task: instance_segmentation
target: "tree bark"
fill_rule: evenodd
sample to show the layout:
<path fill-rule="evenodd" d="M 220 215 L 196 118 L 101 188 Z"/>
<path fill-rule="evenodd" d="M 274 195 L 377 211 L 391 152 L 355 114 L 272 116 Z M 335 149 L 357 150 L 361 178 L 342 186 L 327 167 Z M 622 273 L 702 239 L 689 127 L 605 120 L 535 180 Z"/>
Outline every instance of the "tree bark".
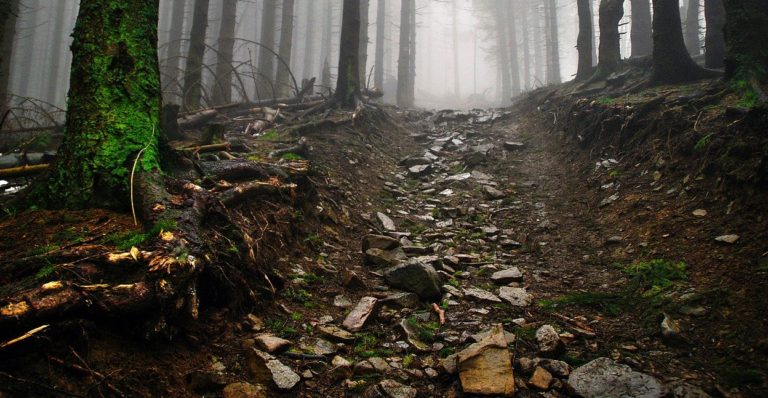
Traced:
<path fill-rule="evenodd" d="M 360 4 L 359 0 L 344 0 L 343 5 L 341 35 L 340 46 L 339 65 L 335 97 L 343 107 L 356 107 L 359 100 L 361 86 L 360 81 L 358 58 L 359 57 L 360 33 L 361 26 L 360 21 Z"/>
<path fill-rule="evenodd" d="M 195 0 L 193 18 L 190 34 L 190 43 L 188 52 L 183 91 L 184 107 L 189 110 L 200 108 L 202 95 L 202 79 L 203 59 L 205 51 L 205 39 L 208 22 L 208 18 L 209 0 Z"/>
<path fill-rule="evenodd" d="M 700 0 L 687 0 L 686 19 L 684 37 L 685 44 L 688 51 L 692 56 L 698 56 L 701 52 L 701 47 L 699 35 L 699 12 Z"/>
<path fill-rule="evenodd" d="M 511 94 L 513 98 L 521 93 L 520 70 L 516 26 L 517 26 L 515 22 L 516 13 L 514 9 L 515 2 L 505 3 L 507 20 L 509 21 L 509 52 L 510 62 L 511 84 Z"/>
<path fill-rule="evenodd" d="M 273 92 L 274 82 L 274 54 L 260 46 L 258 56 L 258 66 L 257 71 L 260 74 L 257 79 L 259 83 L 257 85 L 259 98 L 261 99 L 274 97 L 276 93 Z M 278 0 L 264 0 L 262 13 L 261 26 L 261 32 L 259 42 L 261 45 L 271 50 L 275 49 L 275 38 L 277 6 Z"/>
<path fill-rule="evenodd" d="M 367 86 L 368 81 L 367 72 L 368 74 L 367 65 L 367 61 L 368 55 L 367 50 L 369 42 L 369 36 L 368 32 L 369 28 L 369 0 L 360 0 L 360 29 L 359 58 L 358 56 L 360 72 L 359 74 L 363 88 Z"/>
<path fill-rule="evenodd" d="M 416 16 L 416 0 L 410 0 L 410 20 L 409 51 L 410 49 L 409 60 L 408 87 L 407 88 L 408 101 L 412 107 L 415 103 L 415 89 L 416 67 L 416 35 L 417 31 Z"/>
<path fill-rule="evenodd" d="M 331 54 L 333 15 L 333 2 L 326 0 L 324 6 L 325 14 L 323 20 L 322 47 L 321 68 L 321 85 L 326 88 L 330 89 L 331 85 L 331 79 L 329 57 L 330 59 Z"/>
<path fill-rule="evenodd" d="M 631 20 L 631 31 L 630 36 L 632 52 L 632 57 L 641 57 L 650 55 L 653 49 L 652 34 L 652 20 L 650 10 L 650 0 L 630 0 L 632 13 Z"/>
<path fill-rule="evenodd" d="M 14 38 L 15 38 L 17 17 L 19 12 L 19 0 L 11 0 L 7 6 L 0 10 L 0 40 L 0 111 L 3 111 L 7 104 L 7 99 L 9 86 L 10 72 Z"/>
<path fill-rule="evenodd" d="M 178 80 L 180 75 L 181 55 L 185 9 L 187 0 L 173 0 L 173 4 L 170 18 L 171 22 L 169 31 L 167 57 L 163 68 L 162 77 L 164 81 L 163 86 L 168 94 L 168 98 L 175 98 L 178 102 L 182 102 L 179 93 L 180 84 Z"/>
<path fill-rule="evenodd" d="M 315 54 L 316 52 L 314 42 L 316 20 L 315 11 L 315 7 L 316 1 L 306 1 L 305 6 L 305 12 L 307 17 L 305 38 L 303 66 L 302 73 L 304 79 L 310 79 L 316 76 L 314 67 L 315 63 Z"/>
<path fill-rule="evenodd" d="M 724 67 L 725 49 L 724 28 L 726 22 L 725 17 L 725 11 L 722 0 L 705 0 L 705 14 L 706 24 L 705 47 L 705 67 L 717 69 Z"/>
<path fill-rule="evenodd" d="M 18 61 L 13 63 L 14 72 L 20 67 L 23 71 L 21 76 L 16 94 L 23 96 L 34 96 L 30 85 L 38 80 L 29 76 L 32 71 L 34 71 L 33 65 L 35 42 L 35 36 L 33 33 L 39 22 L 39 0 L 30 0 L 30 1 L 22 3 L 27 10 L 21 9 L 21 14 L 25 22 L 21 31 L 26 33 L 26 37 L 22 37 L 16 44 L 16 48 L 18 55 Z M 18 71 L 13 74 L 17 75 Z"/>
<path fill-rule="evenodd" d="M 507 38 L 507 24 L 504 0 L 496 0 L 494 6 L 493 13 L 496 25 L 497 47 L 497 56 L 499 72 L 501 76 L 501 102 L 502 106 L 506 106 L 510 104 L 511 100 L 511 88 L 508 47 Z"/>
<path fill-rule="evenodd" d="M 218 38 L 218 47 L 213 100 L 215 105 L 218 105 L 230 103 L 232 99 L 232 72 L 234 40 L 237 17 L 237 0 L 223 0 L 222 5 L 222 15 Z"/>
<path fill-rule="evenodd" d="M 755 86 L 760 84 L 765 90 L 765 85 L 768 84 L 768 49 L 766 45 L 768 38 L 768 0 L 723 0 L 726 13 L 725 37 L 726 43 L 727 57 L 725 63 L 726 77 L 736 80 L 737 85 Z"/>
<path fill-rule="evenodd" d="M 291 55 L 293 38 L 294 12 L 294 0 L 283 0 L 282 5 L 282 14 L 281 31 L 279 49 L 279 54 L 285 63 L 291 65 Z M 276 81 L 278 96 L 286 96 L 290 93 L 289 72 L 286 65 L 279 63 L 277 69 Z"/>
<path fill-rule="evenodd" d="M 454 84 L 454 94 L 457 98 L 461 98 L 460 74 L 459 67 L 459 52 L 458 29 L 458 18 L 457 4 L 458 0 L 452 0 L 452 30 L 453 52 L 453 62 Z"/>
<path fill-rule="evenodd" d="M 530 27 L 529 18 L 529 8 L 527 4 L 523 3 L 520 9 L 521 11 L 521 19 L 523 54 L 523 86 L 526 92 L 530 89 L 531 75 L 531 68 L 530 33 L 529 31 Z"/>
<path fill-rule="evenodd" d="M 384 50 L 386 14 L 385 5 L 385 0 L 378 0 L 377 5 L 376 36 L 376 45 L 374 65 L 374 87 L 380 90 L 383 90 L 384 76 Z"/>
<path fill-rule="evenodd" d="M 624 14 L 623 7 L 624 0 L 601 0 L 599 8 L 599 16 L 600 38 L 598 63 L 595 78 L 602 78 L 606 77 L 617 70 L 621 63 L 620 42 L 620 37 L 618 25 Z"/>
<path fill-rule="evenodd" d="M 61 80 L 58 78 L 61 67 L 61 61 L 63 57 L 62 47 L 64 46 L 63 41 L 67 34 L 64 30 L 64 24 L 66 12 L 66 2 L 55 2 L 52 15 L 55 21 L 53 28 L 53 38 L 51 46 L 51 61 L 49 67 L 49 74 L 46 83 L 46 93 L 45 98 L 50 102 L 54 104 L 58 103 L 57 93 Z"/>
<path fill-rule="evenodd" d="M 48 181 L 39 186 L 43 204 L 51 207 L 81 208 L 91 206 L 124 207 L 130 200 L 129 189 L 132 164 L 137 159 L 137 172 L 148 172 L 158 169 L 158 144 L 160 112 L 160 86 L 157 53 L 157 29 L 159 0 L 82 0 L 73 36 L 73 58 L 65 134 L 65 138 L 58 152 L 55 168 Z"/>
<path fill-rule="evenodd" d="M 548 27 L 549 27 L 547 44 L 548 54 L 548 82 L 551 84 L 558 84 L 562 82 L 561 77 L 559 49 L 558 24 L 557 15 L 557 4 L 556 0 L 548 0 L 547 9 L 548 7 Z"/>
<path fill-rule="evenodd" d="M 589 3 L 592 0 L 577 0 L 577 8 L 579 24 L 579 31 L 577 39 L 578 63 L 576 78 L 577 81 L 588 79 L 592 73 L 593 60 L 592 59 L 592 41 L 593 29 Z"/>
<path fill-rule="evenodd" d="M 408 90 L 410 67 L 410 32 L 411 26 L 410 19 L 411 8 L 410 4 L 412 0 L 401 0 L 400 31 L 399 44 L 398 77 L 397 104 L 402 107 L 411 107 L 413 104 L 409 102 Z"/>
<path fill-rule="evenodd" d="M 654 41 L 653 56 L 653 65 L 651 81 L 660 84 L 671 84 L 695 80 L 704 77 L 705 71 L 692 60 L 685 46 L 683 35 L 679 9 L 677 0 L 653 0 L 653 37 Z"/>
<path fill-rule="evenodd" d="M 543 42 L 546 35 L 545 29 L 542 29 L 542 18 L 546 23 L 546 18 L 543 18 L 539 11 L 539 2 L 535 2 L 533 12 L 533 26 L 534 68 L 534 72 L 533 76 L 534 82 L 534 88 L 536 85 L 536 81 L 541 82 L 543 78 L 546 81 L 546 55 L 543 50 L 545 45 Z"/>

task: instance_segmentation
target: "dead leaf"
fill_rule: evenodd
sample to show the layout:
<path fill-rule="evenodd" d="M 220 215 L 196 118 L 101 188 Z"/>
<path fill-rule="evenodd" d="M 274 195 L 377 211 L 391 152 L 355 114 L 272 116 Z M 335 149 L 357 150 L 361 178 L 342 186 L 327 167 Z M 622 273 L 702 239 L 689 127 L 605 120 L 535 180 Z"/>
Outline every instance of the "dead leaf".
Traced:
<path fill-rule="evenodd" d="M 130 254 L 134 261 L 138 261 L 138 257 L 140 254 L 140 253 L 139 249 L 134 246 L 130 248 Z"/>
<path fill-rule="evenodd" d="M 162 231 L 161 229 L 160 236 L 163 241 L 172 241 L 175 239 L 175 235 L 172 232 L 168 231 Z"/>

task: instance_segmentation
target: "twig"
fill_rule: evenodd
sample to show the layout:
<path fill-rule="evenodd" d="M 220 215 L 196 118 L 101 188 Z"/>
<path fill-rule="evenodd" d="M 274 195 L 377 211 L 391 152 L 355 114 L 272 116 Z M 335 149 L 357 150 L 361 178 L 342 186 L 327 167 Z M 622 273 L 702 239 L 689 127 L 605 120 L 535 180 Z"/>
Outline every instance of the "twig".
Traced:
<path fill-rule="evenodd" d="M 438 304 L 434 303 L 432 305 L 432 309 L 438 314 L 439 318 L 440 325 L 444 325 L 446 321 L 445 315 L 445 311 L 438 306 Z"/>

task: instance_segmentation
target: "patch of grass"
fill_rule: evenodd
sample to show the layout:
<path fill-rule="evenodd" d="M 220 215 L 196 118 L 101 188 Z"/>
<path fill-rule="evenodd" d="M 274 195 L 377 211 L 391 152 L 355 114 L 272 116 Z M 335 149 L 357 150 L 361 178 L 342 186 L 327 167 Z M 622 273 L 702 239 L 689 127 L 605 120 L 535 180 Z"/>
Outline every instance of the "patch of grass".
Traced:
<path fill-rule="evenodd" d="M 415 359 L 416 358 L 414 354 L 407 354 L 403 359 L 403 367 L 405 368 L 409 368 L 412 363 L 413 365 L 413 363 Z"/>
<path fill-rule="evenodd" d="M 270 129 L 266 131 L 261 135 L 257 137 L 258 140 L 267 141 L 277 141 L 280 139 L 278 131 L 275 129 Z"/>
<path fill-rule="evenodd" d="M 622 312 L 624 304 L 624 298 L 621 294 L 597 292 L 572 292 L 561 297 L 550 300 L 540 300 L 538 303 L 539 307 L 547 311 L 554 311 L 564 307 L 577 306 L 591 308 L 601 311 L 609 315 L 617 315 Z"/>
<path fill-rule="evenodd" d="M 438 354 L 441 358 L 445 358 L 455 353 L 455 348 L 451 347 L 443 347 L 438 353 Z"/>
<path fill-rule="evenodd" d="M 289 277 L 294 280 L 298 280 L 300 283 L 310 285 L 315 283 L 319 281 L 320 277 L 313 273 L 305 273 L 303 274 L 291 274 Z"/>
<path fill-rule="evenodd" d="M 711 134 L 707 134 L 700 138 L 694 146 L 694 149 L 698 150 L 702 150 L 704 149 L 710 144 L 712 137 L 713 134 L 709 133 Z"/>
<path fill-rule="evenodd" d="M 54 244 L 46 244 L 48 245 L 43 245 L 34 247 L 27 252 L 27 256 L 36 256 L 43 255 L 53 250 L 55 250 L 59 248 L 59 246 Z"/>
<path fill-rule="evenodd" d="M 616 102 L 616 100 L 612 98 L 604 96 L 597 98 L 597 103 L 601 105 L 608 106 L 614 105 Z"/>
<path fill-rule="evenodd" d="M 304 160 L 304 157 L 298 154 L 290 152 L 286 153 L 281 156 L 281 159 L 285 160 L 290 161 Z"/>
<path fill-rule="evenodd" d="M 623 268 L 622 271 L 632 278 L 630 289 L 643 291 L 642 296 L 648 298 L 653 298 L 666 289 L 671 286 L 677 281 L 683 280 L 687 278 L 686 270 L 687 266 L 684 262 L 675 263 L 661 259 L 653 259 L 655 260 L 642 261 Z"/>
<path fill-rule="evenodd" d="M 295 302 L 300 304 L 304 304 L 310 301 L 313 295 L 304 289 L 285 288 L 281 293 L 282 296 Z"/>
<path fill-rule="evenodd" d="M 300 321 L 302 318 L 303 317 L 301 313 L 296 312 L 292 312 L 294 313 L 291 313 L 291 319 L 294 321 Z"/>
<path fill-rule="evenodd" d="M 436 333 L 440 330 L 440 325 L 438 322 L 434 321 L 423 322 L 418 320 L 415 316 L 412 316 L 406 319 L 406 321 L 411 327 L 415 329 L 420 340 L 426 343 L 433 343 L 436 339 Z"/>
<path fill-rule="evenodd" d="M 269 319 L 266 323 L 267 327 L 275 333 L 275 334 L 287 339 L 290 338 L 297 333 L 297 330 L 289 325 L 286 320 L 276 319 Z"/>
<path fill-rule="evenodd" d="M 304 242 L 308 243 L 313 246 L 317 246 L 321 245 L 322 241 L 321 237 L 318 234 L 314 233 L 310 233 L 304 240 Z"/>
<path fill-rule="evenodd" d="M 404 228 L 408 230 L 411 234 L 416 235 L 421 235 L 427 228 L 427 226 L 423 224 L 409 220 L 404 220 L 401 225 Z"/>
<path fill-rule="evenodd" d="M 518 339 L 526 341 L 534 341 L 535 339 L 536 329 L 532 327 L 517 327 L 514 329 L 514 333 Z"/>
<path fill-rule="evenodd" d="M 621 174 L 619 170 L 615 169 L 614 169 L 609 172 L 609 176 L 612 178 L 618 178 Z"/>
<path fill-rule="evenodd" d="M 354 352 L 360 357 L 364 358 L 394 356 L 394 351 L 390 349 L 379 347 L 379 340 L 377 336 L 369 333 L 358 334 L 358 339 L 354 348 Z"/>
<path fill-rule="evenodd" d="M 56 268 L 54 264 L 48 263 L 39 269 L 35 275 L 35 279 L 37 280 L 41 280 L 46 278 L 53 274 L 56 270 Z"/>

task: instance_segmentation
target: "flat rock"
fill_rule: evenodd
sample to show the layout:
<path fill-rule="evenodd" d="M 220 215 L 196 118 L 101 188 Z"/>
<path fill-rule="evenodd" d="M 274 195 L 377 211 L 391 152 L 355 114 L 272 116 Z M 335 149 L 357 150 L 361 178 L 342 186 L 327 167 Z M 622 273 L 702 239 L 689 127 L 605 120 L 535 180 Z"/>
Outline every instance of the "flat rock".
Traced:
<path fill-rule="evenodd" d="M 386 397 L 391 398 L 415 398 L 418 392 L 416 388 L 410 387 L 402 384 L 390 379 L 384 379 L 379 385 L 381 389 L 386 395 Z"/>
<path fill-rule="evenodd" d="M 413 259 L 405 263 L 388 268 L 384 272 L 384 279 L 389 286 L 417 294 L 421 299 L 428 300 L 437 300 L 441 297 L 440 284 L 440 280 L 436 270 L 432 266 Z"/>
<path fill-rule="evenodd" d="M 256 347 L 260 349 L 269 353 L 274 353 L 279 351 L 285 349 L 291 345 L 291 341 L 272 335 L 266 334 L 257 335 L 254 339 Z"/>
<path fill-rule="evenodd" d="M 512 358 L 507 346 L 502 325 L 496 325 L 488 336 L 480 342 L 472 344 L 466 349 L 457 354 L 458 370 L 463 391 L 468 394 L 491 395 L 510 397 L 515 394 L 515 383 L 512 365 Z"/>
<path fill-rule="evenodd" d="M 418 336 L 418 332 L 415 327 L 410 324 L 407 319 L 402 319 L 399 325 L 405 335 L 406 339 L 417 351 L 422 352 L 427 352 L 431 350 L 430 346 L 420 340 Z"/>
<path fill-rule="evenodd" d="M 560 378 L 566 378 L 570 375 L 572 371 L 572 367 L 567 363 L 563 361 L 551 359 L 541 359 L 538 361 L 538 365 L 550 372 L 553 375 Z"/>
<path fill-rule="evenodd" d="M 507 284 L 513 282 L 520 282 L 523 280 L 523 276 L 520 270 L 516 267 L 511 268 L 495 272 L 491 275 L 491 279 L 496 283 L 503 284 Z"/>
<path fill-rule="evenodd" d="M 338 327 L 334 325 L 318 325 L 318 331 L 324 336 L 330 340 L 341 343 L 351 343 L 356 339 L 354 335 L 345 330 Z"/>
<path fill-rule="evenodd" d="M 268 398 L 267 389 L 261 385 L 255 385 L 244 382 L 240 382 L 236 383 L 232 383 L 224 387 L 222 394 L 224 398 Z"/>
<path fill-rule="evenodd" d="M 393 232 L 397 230 L 396 226 L 394 222 L 390 217 L 383 213 L 379 212 L 377 212 L 377 217 L 380 221 L 382 225 L 382 226 L 386 231 L 390 231 Z"/>
<path fill-rule="evenodd" d="M 395 248 L 400 245 L 398 240 L 389 236 L 373 234 L 370 234 L 365 236 L 362 240 L 362 251 L 364 252 L 369 249 L 374 248 L 384 250 L 390 250 Z"/>
<path fill-rule="evenodd" d="M 484 185 L 482 189 L 484 194 L 486 198 L 494 200 L 499 199 L 506 197 L 506 194 L 498 189 L 495 188 L 489 185 Z"/>
<path fill-rule="evenodd" d="M 469 287 L 462 290 L 465 296 L 481 301 L 500 303 L 501 299 L 497 296 L 492 293 L 482 289 L 475 287 Z"/>
<path fill-rule="evenodd" d="M 547 390 L 552 382 L 553 378 L 552 374 L 545 369 L 541 367 L 536 367 L 535 371 L 527 383 L 541 390 Z"/>
<path fill-rule="evenodd" d="M 715 238 L 716 241 L 722 243 L 729 244 L 733 244 L 740 239 L 740 236 L 735 234 L 730 234 L 726 235 L 722 235 Z"/>
<path fill-rule="evenodd" d="M 381 300 L 381 304 L 389 307 L 398 309 L 407 308 L 414 308 L 418 307 L 421 303 L 418 296 L 414 293 L 408 292 L 396 292 L 398 293 L 393 293 Z"/>
<path fill-rule="evenodd" d="M 556 330 L 550 325 L 543 325 L 537 330 L 535 335 L 538 345 L 539 352 L 542 356 L 549 357 L 555 357 L 561 354 L 565 351 L 565 346 Z"/>
<path fill-rule="evenodd" d="M 366 321 L 373 313 L 375 311 L 378 299 L 374 297 L 363 297 L 343 321 L 342 326 L 351 332 L 356 332 L 362 329 Z"/>
<path fill-rule="evenodd" d="M 500 288 L 499 293 L 499 297 L 503 300 L 514 306 L 523 307 L 529 306 L 533 300 L 533 295 L 527 292 L 526 288 L 511 287 L 505 286 Z"/>
<path fill-rule="evenodd" d="M 271 384 L 281 390 L 292 390 L 300 381 L 302 378 L 289 367 L 285 365 L 270 354 L 252 348 L 248 353 L 248 366 L 255 380 L 261 384 Z"/>
<path fill-rule="evenodd" d="M 598 358 L 572 371 L 567 384 L 576 394 L 585 398 L 616 397 L 651 398 L 659 398 L 665 396 L 667 391 L 659 381 L 649 375 L 634 371 L 628 366 L 619 364 L 608 358 Z"/>
<path fill-rule="evenodd" d="M 337 350 L 334 344 L 326 340 L 320 338 L 308 337 L 302 337 L 298 343 L 298 347 L 304 352 L 309 354 L 327 356 L 335 354 Z"/>
<path fill-rule="evenodd" d="M 398 247 L 391 250 L 385 250 L 377 248 L 370 248 L 365 251 L 364 259 L 366 264 L 381 267 L 385 267 L 394 265 L 403 260 L 407 259 L 407 255 L 402 248 Z"/>
<path fill-rule="evenodd" d="M 402 159 L 399 163 L 400 166 L 408 168 L 415 166 L 422 165 L 428 165 L 432 163 L 432 161 L 425 157 L 409 157 Z"/>
<path fill-rule="evenodd" d="M 428 164 L 424 165 L 416 165 L 409 168 L 408 169 L 409 174 L 412 176 L 421 177 L 419 176 L 424 176 L 430 173 L 432 169 L 432 166 Z"/>
<path fill-rule="evenodd" d="M 513 141 L 508 141 L 503 143 L 503 148 L 509 151 L 512 151 L 524 148 L 525 144 L 521 142 Z"/>

